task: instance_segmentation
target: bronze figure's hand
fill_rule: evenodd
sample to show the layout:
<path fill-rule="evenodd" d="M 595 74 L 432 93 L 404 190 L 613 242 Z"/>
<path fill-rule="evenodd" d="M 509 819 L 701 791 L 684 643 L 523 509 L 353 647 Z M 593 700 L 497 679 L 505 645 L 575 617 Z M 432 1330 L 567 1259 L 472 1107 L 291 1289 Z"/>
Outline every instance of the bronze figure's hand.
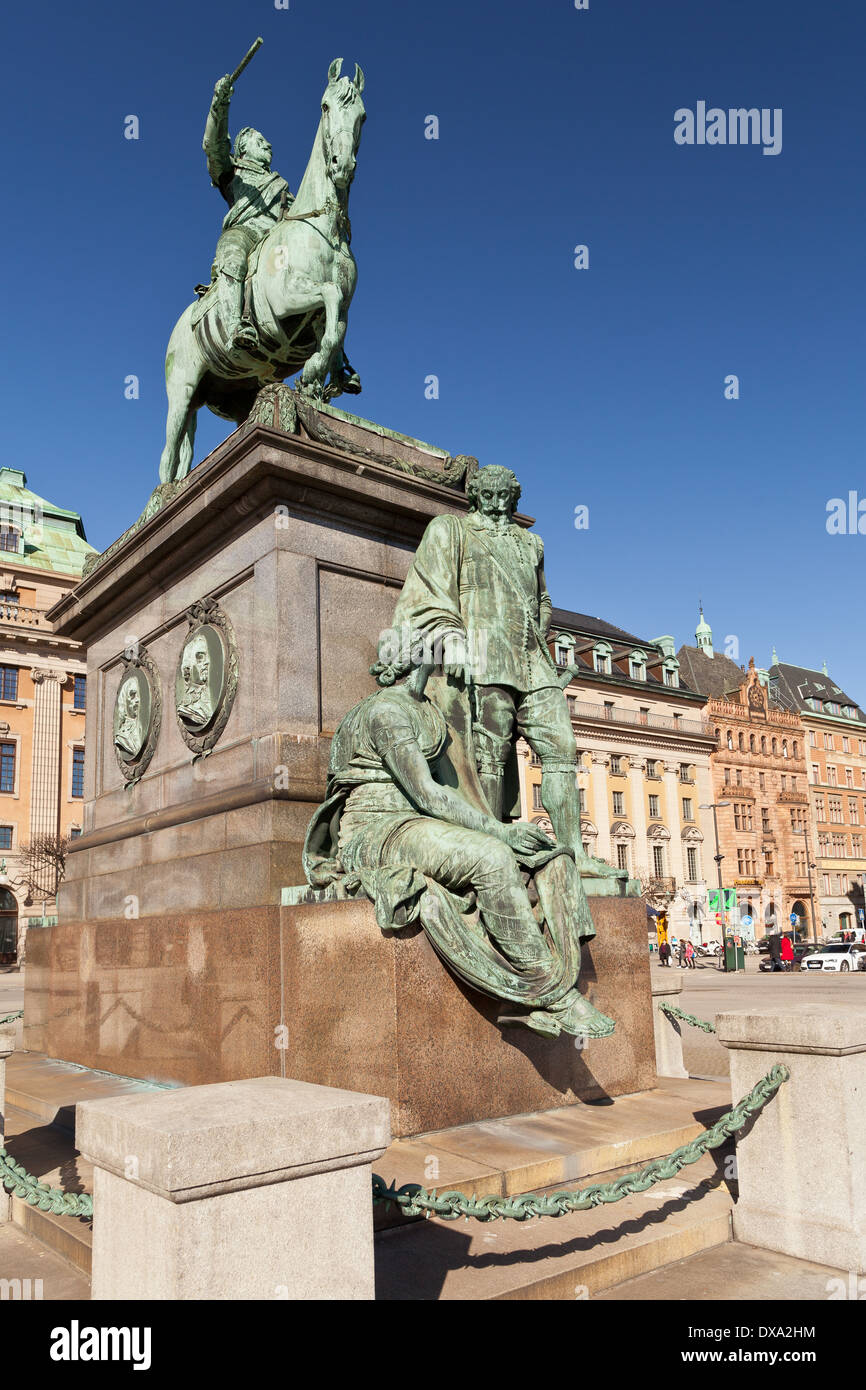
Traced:
<path fill-rule="evenodd" d="M 530 824 L 518 822 L 505 827 L 506 832 L 503 838 L 512 850 L 518 854 L 531 855 L 542 849 L 550 849 L 552 842 L 545 832 L 538 827 Z"/>
<path fill-rule="evenodd" d="M 217 80 L 214 89 L 213 101 L 215 105 L 228 105 L 233 94 L 233 88 L 230 76 L 227 74 Z"/>

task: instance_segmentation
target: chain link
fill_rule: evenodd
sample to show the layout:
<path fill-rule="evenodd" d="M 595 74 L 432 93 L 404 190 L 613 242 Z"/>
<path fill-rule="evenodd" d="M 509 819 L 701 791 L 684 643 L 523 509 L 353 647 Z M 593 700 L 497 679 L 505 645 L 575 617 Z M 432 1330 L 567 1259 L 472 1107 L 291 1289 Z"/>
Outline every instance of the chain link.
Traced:
<path fill-rule="evenodd" d="M 438 1216 L 449 1221 L 463 1216 L 485 1222 L 500 1219 L 526 1220 L 535 1217 L 558 1217 L 570 1212 L 583 1211 L 645 1191 L 657 1183 L 673 1177 L 684 1167 L 697 1161 L 709 1150 L 719 1147 L 767 1104 L 790 1074 L 785 1065 L 777 1064 L 755 1086 L 750 1093 L 694 1141 L 675 1150 L 667 1156 L 652 1161 L 640 1169 L 623 1175 L 606 1184 L 595 1184 L 579 1189 L 543 1194 L 527 1193 L 505 1197 L 494 1195 L 475 1197 L 451 1190 L 439 1193 L 426 1190 L 415 1184 L 407 1184 L 398 1189 L 392 1183 L 389 1187 L 379 1175 L 373 1174 L 373 1202 L 397 1206 L 404 1216 Z"/>
<path fill-rule="evenodd" d="M 681 1010 L 677 1007 L 663 1001 L 658 1004 L 658 1009 L 672 1018 L 676 1018 L 708 1033 L 716 1033 L 716 1028 L 712 1023 L 698 1018 Z"/>

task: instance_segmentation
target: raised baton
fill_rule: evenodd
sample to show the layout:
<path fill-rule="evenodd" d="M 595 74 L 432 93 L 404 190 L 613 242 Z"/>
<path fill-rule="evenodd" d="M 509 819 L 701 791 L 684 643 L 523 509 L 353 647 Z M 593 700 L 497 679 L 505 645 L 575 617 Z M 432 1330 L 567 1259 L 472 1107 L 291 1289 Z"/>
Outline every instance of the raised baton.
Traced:
<path fill-rule="evenodd" d="M 231 84 L 233 85 L 255 55 L 263 43 L 262 37 L 257 37 L 239 65 L 231 75 L 230 80 Z"/>

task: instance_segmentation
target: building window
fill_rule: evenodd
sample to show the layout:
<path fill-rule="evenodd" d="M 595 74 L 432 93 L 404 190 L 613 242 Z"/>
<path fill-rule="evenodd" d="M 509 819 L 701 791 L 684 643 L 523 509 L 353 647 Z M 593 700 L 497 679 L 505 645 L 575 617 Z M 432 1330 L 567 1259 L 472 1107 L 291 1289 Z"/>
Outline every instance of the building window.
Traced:
<path fill-rule="evenodd" d="M 788 743 L 786 739 L 782 741 L 782 756 L 787 759 L 789 755 L 788 752 Z"/>
<path fill-rule="evenodd" d="M 656 795 L 649 795 L 649 810 L 650 818 L 656 819 L 660 818 L 659 805 L 659 797 Z"/>
<path fill-rule="evenodd" d="M 78 710 L 84 710 L 86 707 L 86 675 L 75 674 L 74 682 L 73 707 Z"/>
<path fill-rule="evenodd" d="M 743 779 L 742 770 L 738 768 L 736 771 L 736 783 L 739 787 L 743 785 Z"/>
<path fill-rule="evenodd" d="M 782 774 L 780 779 L 781 783 L 781 791 L 784 792 L 787 790 L 787 778 L 785 774 Z"/>
<path fill-rule="evenodd" d="M 9 825 L 0 825 L 0 850 L 11 850 L 13 842 L 13 827 Z"/>
<path fill-rule="evenodd" d="M 21 533 L 17 528 L 4 525 L 0 527 L 0 551 L 13 552 L 17 553 L 19 549 L 19 544 Z"/>
<path fill-rule="evenodd" d="M 0 669 L 0 700 L 16 701 L 18 697 L 18 667 L 2 665 Z"/>
<path fill-rule="evenodd" d="M 688 880 L 691 882 L 696 882 L 699 876 L 698 871 L 698 861 L 696 848 L 689 846 L 686 851 Z"/>
<path fill-rule="evenodd" d="M 743 732 L 738 733 L 738 750 L 744 753 L 745 749 L 745 738 Z"/>
<path fill-rule="evenodd" d="M 726 743 L 728 751 L 733 751 L 734 746 L 733 739 L 732 731 L 728 729 L 726 736 Z"/>
<path fill-rule="evenodd" d="M 604 703 L 604 718 L 611 721 L 614 717 L 615 705 L 613 701 L 606 701 Z"/>
<path fill-rule="evenodd" d="M 613 794 L 613 814 L 617 816 L 622 816 L 624 813 L 624 793 L 615 791 Z"/>
<path fill-rule="evenodd" d="M 853 856 L 858 858 L 862 856 L 862 837 L 858 834 L 852 836 L 852 852 Z"/>
<path fill-rule="evenodd" d="M 610 772 L 617 775 L 622 773 L 621 759 L 621 755 L 612 754 L 610 760 Z"/>
<path fill-rule="evenodd" d="M 768 876 L 773 876 L 775 871 L 774 868 L 774 856 L 772 851 L 765 851 L 764 857 L 765 859 L 765 871 Z"/>
<path fill-rule="evenodd" d="M 619 843 L 616 845 L 617 865 L 618 868 L 628 871 L 629 867 L 628 858 L 628 846 L 624 843 Z"/>
<path fill-rule="evenodd" d="M 845 781 L 847 787 L 853 788 L 854 784 L 854 780 L 853 769 L 849 768 L 845 768 Z"/>
<path fill-rule="evenodd" d="M 773 757 L 777 756 L 777 741 L 774 737 L 771 741 L 771 749 Z"/>
<path fill-rule="evenodd" d="M 12 742 L 0 742 L 0 792 L 14 792 L 15 788 L 16 754 L 16 744 Z"/>
<path fill-rule="evenodd" d="M 771 834 L 771 824 L 769 812 L 769 808 L 763 806 L 761 810 L 762 828 L 762 834 Z"/>
<path fill-rule="evenodd" d="M 84 748 L 73 748 L 72 776 L 72 782 L 71 793 L 74 798 L 83 798 L 84 794 Z"/>
<path fill-rule="evenodd" d="M 817 747 L 817 738 L 815 730 L 809 730 L 809 743 L 810 747 Z"/>
<path fill-rule="evenodd" d="M 828 819 L 830 823 L 843 823 L 842 798 L 830 796 L 828 799 L 828 804 L 829 812 Z"/>
<path fill-rule="evenodd" d="M 849 819 L 849 823 L 853 825 L 858 825 L 858 801 L 854 798 L 849 798 L 848 803 Z"/>
<path fill-rule="evenodd" d="M 649 707 L 639 707 L 639 723 L 646 726 L 648 723 L 650 711 Z"/>
<path fill-rule="evenodd" d="M 576 697 L 572 695 L 567 695 L 567 702 L 569 714 L 573 719 L 576 714 Z"/>
<path fill-rule="evenodd" d="M 822 875 L 823 891 L 825 896 L 830 896 L 831 892 L 830 875 L 826 873 Z"/>
<path fill-rule="evenodd" d="M 604 674 L 611 674 L 611 661 L 610 657 L 611 649 L 609 645 L 605 643 L 600 643 L 594 649 L 594 668 L 597 673 Z"/>
<path fill-rule="evenodd" d="M 726 767 L 724 770 L 724 781 L 726 785 L 730 785 L 731 778 L 730 777 L 730 768 Z"/>
<path fill-rule="evenodd" d="M 646 766 L 646 773 L 647 777 L 655 778 L 659 775 L 657 769 L 657 762 L 653 759 L 647 759 Z"/>
<path fill-rule="evenodd" d="M 835 766 L 827 765 L 827 780 L 829 785 L 833 786 L 837 786 L 837 772 Z"/>
<path fill-rule="evenodd" d="M 653 864 L 655 876 L 658 878 L 664 877 L 664 851 L 663 846 L 657 844 L 653 846 Z"/>
<path fill-rule="evenodd" d="M 74 825 L 69 828 L 68 835 L 68 839 L 71 840 L 76 839 L 81 836 L 82 832 L 81 827 L 77 825 Z"/>
<path fill-rule="evenodd" d="M 826 750 L 833 750 L 834 748 L 833 733 L 824 732 L 823 739 L 823 745 Z"/>
<path fill-rule="evenodd" d="M 759 772 L 759 788 L 762 792 L 766 790 L 765 778 L 765 774 L 763 772 Z"/>
<path fill-rule="evenodd" d="M 767 744 L 766 737 L 762 735 L 760 742 L 760 749 L 761 753 L 765 755 L 767 751 Z"/>
<path fill-rule="evenodd" d="M 542 810 L 543 808 L 541 800 L 541 789 L 539 783 L 532 783 L 532 809 L 536 811 Z"/>
<path fill-rule="evenodd" d="M 815 764 L 811 764 L 812 782 L 817 785 L 820 781 L 819 770 L 819 765 Z"/>
<path fill-rule="evenodd" d="M 681 764 L 679 769 L 680 781 L 684 783 L 690 783 L 694 780 L 691 775 L 691 770 L 690 765 L 685 764 Z"/>
<path fill-rule="evenodd" d="M 691 821 L 694 819 L 693 815 L 692 802 L 692 798 L 683 798 L 682 803 L 683 819 L 686 821 Z"/>

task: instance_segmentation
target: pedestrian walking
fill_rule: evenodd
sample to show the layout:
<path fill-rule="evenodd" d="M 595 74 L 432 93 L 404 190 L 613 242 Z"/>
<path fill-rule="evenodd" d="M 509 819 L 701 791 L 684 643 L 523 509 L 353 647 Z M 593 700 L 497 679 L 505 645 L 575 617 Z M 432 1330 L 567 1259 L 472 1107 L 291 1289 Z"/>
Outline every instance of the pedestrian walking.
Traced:
<path fill-rule="evenodd" d="M 684 940 L 680 940 L 678 948 L 678 964 L 681 969 L 686 968 L 685 962 L 686 948 L 686 944 Z"/>
<path fill-rule="evenodd" d="M 686 944 L 685 953 L 686 963 L 688 968 L 695 969 L 695 952 L 693 944 L 690 939 Z"/>
<path fill-rule="evenodd" d="M 771 962 L 771 972 L 778 972 L 784 969 L 781 959 L 781 949 L 780 934 L 777 932 L 771 932 L 768 939 Z"/>
<path fill-rule="evenodd" d="M 784 935 L 781 942 L 780 955 L 783 969 L 790 972 L 793 969 L 794 955 L 793 945 L 790 937 Z"/>
<path fill-rule="evenodd" d="M 671 948 L 669 942 L 665 939 L 660 944 L 658 949 L 659 961 L 660 965 L 670 968 Z"/>

